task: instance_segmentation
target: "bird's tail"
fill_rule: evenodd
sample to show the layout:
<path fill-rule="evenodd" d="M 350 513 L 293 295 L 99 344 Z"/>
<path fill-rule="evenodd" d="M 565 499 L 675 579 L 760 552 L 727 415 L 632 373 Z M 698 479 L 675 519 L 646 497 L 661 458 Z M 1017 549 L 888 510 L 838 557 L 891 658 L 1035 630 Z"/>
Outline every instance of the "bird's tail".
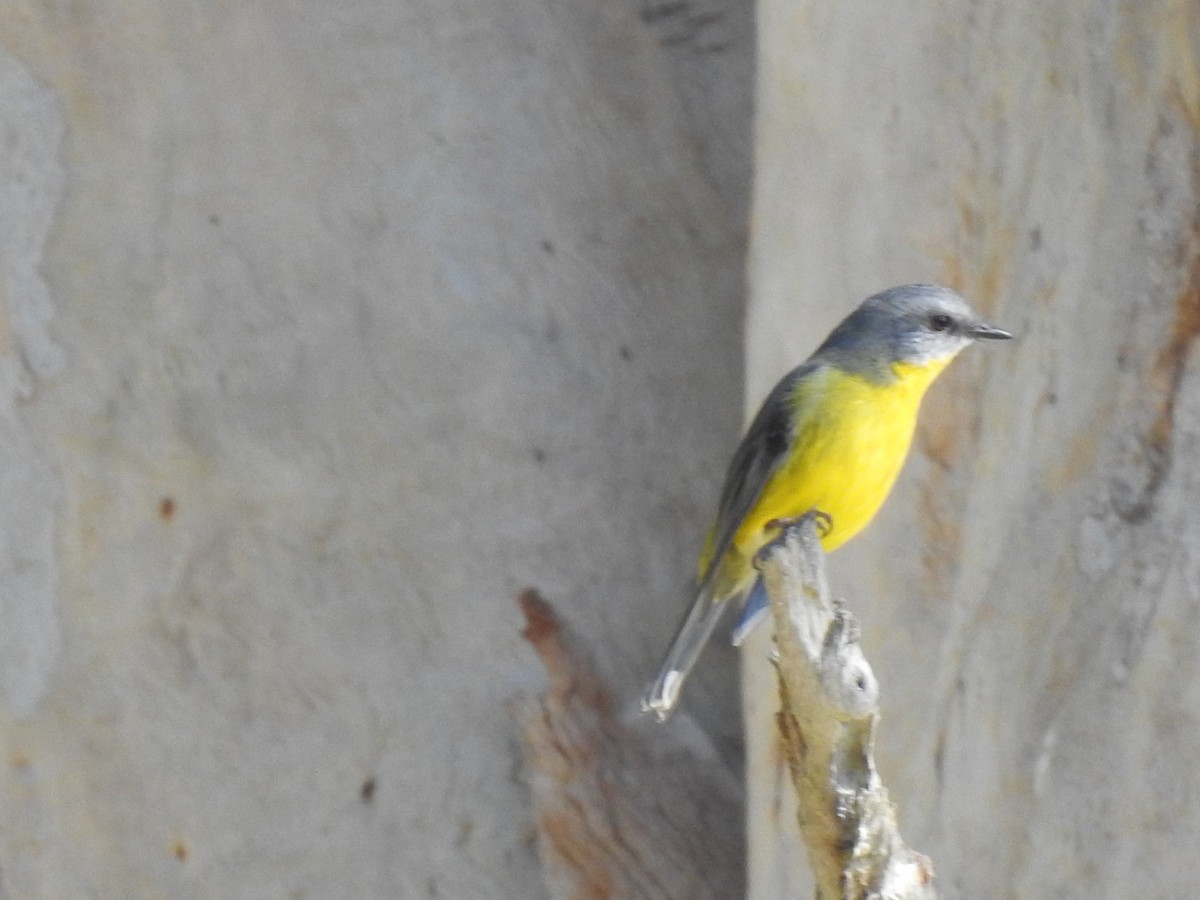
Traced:
<path fill-rule="evenodd" d="M 656 716 L 659 721 L 665 721 L 676 708 L 684 682 L 696 663 L 712 632 L 729 604 L 726 600 L 716 600 L 710 579 L 700 589 L 672 642 L 656 678 L 648 688 L 641 701 L 641 710 Z"/>

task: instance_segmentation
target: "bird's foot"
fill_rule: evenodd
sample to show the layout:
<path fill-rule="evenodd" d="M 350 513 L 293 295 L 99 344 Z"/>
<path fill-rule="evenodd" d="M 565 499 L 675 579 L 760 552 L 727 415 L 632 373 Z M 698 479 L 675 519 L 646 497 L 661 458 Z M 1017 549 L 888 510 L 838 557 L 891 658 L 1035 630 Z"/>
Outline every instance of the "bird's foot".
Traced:
<path fill-rule="evenodd" d="M 784 517 L 768 521 L 767 527 L 777 529 L 781 531 L 789 527 L 797 526 L 809 519 L 813 520 L 817 527 L 819 537 L 824 538 L 831 532 L 833 525 L 832 517 L 826 512 L 814 508 L 797 517 Z"/>

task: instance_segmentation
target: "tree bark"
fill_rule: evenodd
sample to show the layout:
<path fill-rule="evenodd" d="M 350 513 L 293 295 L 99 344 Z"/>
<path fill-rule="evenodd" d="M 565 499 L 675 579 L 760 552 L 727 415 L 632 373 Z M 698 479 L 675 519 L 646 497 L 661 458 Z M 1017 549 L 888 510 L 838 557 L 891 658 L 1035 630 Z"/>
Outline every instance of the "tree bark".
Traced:
<path fill-rule="evenodd" d="M 1200 737 L 1200 452 L 1200 5 L 1170 0 L 1126 4 L 925 2 L 872 6 L 765 0 L 759 4 L 759 65 L 747 335 L 749 408 L 862 298 L 889 285 L 917 281 L 946 282 L 1017 338 L 1005 346 L 968 349 L 928 392 L 907 468 L 873 525 L 829 558 L 830 577 L 861 615 L 863 642 L 891 709 L 875 759 L 902 812 L 905 836 L 937 860 L 939 891 L 960 897 L 1166 897 L 1195 895 L 1195 846 L 1200 827 L 1200 769 L 1193 762 Z M 765 635 L 745 651 L 751 896 L 756 900 L 792 897 L 807 874 L 797 871 L 793 799 L 777 738 L 778 695 Z"/>
<path fill-rule="evenodd" d="M 549 690 L 517 705 L 524 745 L 525 770 L 534 806 L 539 854 L 549 895 L 556 900 L 710 900 L 726 900 L 743 895 L 742 794 L 738 781 L 713 757 L 704 758 L 670 742 L 670 733 L 646 717 L 635 718 L 629 726 L 618 720 L 610 692 L 602 686 L 580 642 L 566 632 L 548 603 L 530 589 L 518 598 L 528 624 L 523 634 L 538 654 L 550 678 Z"/>

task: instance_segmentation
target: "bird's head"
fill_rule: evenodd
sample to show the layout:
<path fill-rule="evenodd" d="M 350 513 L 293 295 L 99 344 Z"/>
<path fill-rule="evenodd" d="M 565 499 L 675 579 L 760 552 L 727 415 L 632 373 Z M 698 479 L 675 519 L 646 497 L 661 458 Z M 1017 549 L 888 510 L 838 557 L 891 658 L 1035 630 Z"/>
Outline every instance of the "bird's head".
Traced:
<path fill-rule="evenodd" d="M 900 367 L 924 369 L 931 366 L 939 370 L 967 346 L 979 340 L 1009 339 L 1011 334 L 984 322 L 957 293 L 937 285 L 918 284 L 895 287 L 870 297 L 837 326 L 817 352 L 817 356 L 841 368 L 889 381 Z"/>

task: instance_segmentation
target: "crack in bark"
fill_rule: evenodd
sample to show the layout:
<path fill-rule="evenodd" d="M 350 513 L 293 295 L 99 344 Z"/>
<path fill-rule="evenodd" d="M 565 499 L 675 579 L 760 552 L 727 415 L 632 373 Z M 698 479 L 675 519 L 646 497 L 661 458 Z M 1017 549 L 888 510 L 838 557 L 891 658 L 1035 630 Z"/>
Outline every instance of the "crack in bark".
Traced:
<path fill-rule="evenodd" d="M 1146 483 L 1132 500 L 1115 503 L 1116 515 L 1130 524 L 1140 524 L 1152 513 L 1160 490 L 1170 472 L 1172 461 L 1171 447 L 1179 393 L 1192 347 L 1200 335 L 1200 214 L 1192 220 L 1190 231 L 1181 243 L 1179 251 L 1181 267 L 1187 267 L 1187 277 L 1183 289 L 1175 300 L 1173 317 L 1167 340 L 1147 373 L 1146 387 L 1157 400 L 1154 417 L 1139 440 L 1144 452 L 1148 471 Z M 1200 164 L 1192 180 L 1200 184 Z"/>
<path fill-rule="evenodd" d="M 543 696 L 518 704 L 527 777 L 533 802 L 539 850 L 550 895 L 581 900 L 621 897 L 630 900 L 655 900 L 685 896 L 697 900 L 741 894 L 743 877 L 739 835 L 741 798 L 721 789 L 720 780 L 727 777 L 718 763 L 677 753 L 667 756 L 652 744 L 670 733 L 651 724 L 646 735 L 620 722 L 614 713 L 611 693 L 593 671 L 588 654 L 561 624 L 549 604 L 530 589 L 518 598 L 527 622 L 524 635 L 540 656 L 551 682 Z"/>

